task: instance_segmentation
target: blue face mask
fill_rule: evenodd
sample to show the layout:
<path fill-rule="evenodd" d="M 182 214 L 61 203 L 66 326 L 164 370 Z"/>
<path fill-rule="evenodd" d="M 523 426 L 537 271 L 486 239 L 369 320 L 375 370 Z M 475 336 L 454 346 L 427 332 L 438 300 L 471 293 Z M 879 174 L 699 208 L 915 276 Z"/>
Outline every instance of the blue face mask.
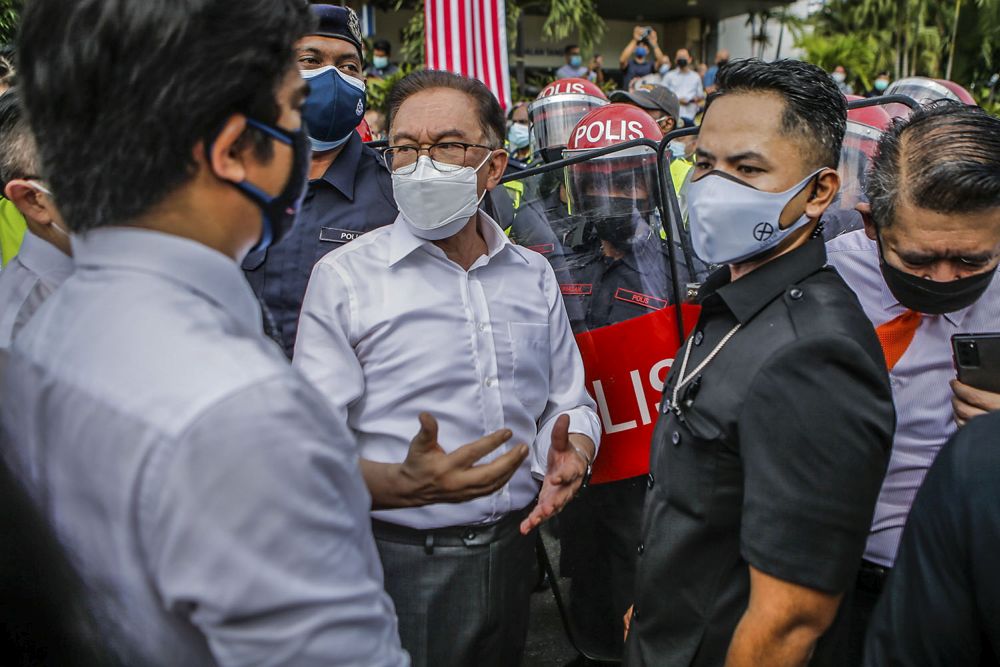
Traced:
<path fill-rule="evenodd" d="M 569 64 L 574 67 L 580 67 L 582 63 L 582 58 L 579 54 L 575 54 L 570 56 Z"/>
<path fill-rule="evenodd" d="M 264 251 L 270 246 L 279 242 L 292 228 L 307 189 L 310 160 L 309 147 L 304 127 L 293 131 L 247 118 L 247 126 L 254 128 L 275 140 L 291 147 L 293 152 L 292 162 L 288 178 L 281 192 L 272 196 L 248 181 L 235 182 L 226 181 L 239 190 L 260 208 L 262 220 L 262 232 L 258 243 L 251 249 L 249 254 L 259 253 L 262 261 Z M 206 148 L 206 155 L 211 156 L 211 143 Z"/>
<path fill-rule="evenodd" d="M 383 69 L 387 67 L 389 63 L 389 60 L 387 56 L 373 56 L 372 63 L 373 61 L 373 66 L 377 69 Z"/>
<path fill-rule="evenodd" d="M 890 83 L 884 79 L 877 79 L 874 83 L 875 89 L 881 92 L 885 91 Z"/>
<path fill-rule="evenodd" d="M 530 139 L 530 131 L 528 126 L 518 123 L 514 123 L 508 131 L 508 141 L 512 149 L 519 150 L 528 146 Z"/>
<path fill-rule="evenodd" d="M 643 46 L 637 46 L 634 52 L 636 56 L 641 58 L 647 56 L 648 50 Z"/>
<path fill-rule="evenodd" d="M 301 70 L 302 77 L 309 82 L 310 92 L 302 108 L 302 117 L 307 129 L 313 152 L 319 152 L 331 150 L 343 145 L 363 118 L 366 109 L 365 102 L 365 86 L 363 82 L 345 74 L 335 67 L 328 66 L 313 70 Z"/>

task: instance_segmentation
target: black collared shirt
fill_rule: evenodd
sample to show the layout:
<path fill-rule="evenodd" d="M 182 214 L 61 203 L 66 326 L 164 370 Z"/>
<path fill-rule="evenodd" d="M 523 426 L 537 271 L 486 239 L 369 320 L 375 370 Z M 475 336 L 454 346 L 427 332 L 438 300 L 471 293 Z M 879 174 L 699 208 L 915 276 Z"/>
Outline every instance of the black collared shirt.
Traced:
<path fill-rule="evenodd" d="M 749 565 L 773 577 L 821 591 L 840 592 L 851 586 L 861 559 L 880 485 L 887 465 L 894 425 L 894 411 L 884 358 L 873 329 L 856 298 L 834 269 L 827 267 L 823 242 L 818 238 L 730 283 L 728 267 L 711 275 L 701 291 L 702 314 L 687 344 L 693 346 L 686 372 L 691 373 L 738 322 L 742 327 L 695 379 L 680 392 L 681 418 L 668 409 L 685 350 L 679 351 L 667 381 L 652 445 L 651 468 L 640 542 L 634 617 L 628 645 L 628 665 L 722 665 L 735 629 L 749 602 Z"/>
<path fill-rule="evenodd" d="M 391 177 L 379 154 L 365 145 L 355 132 L 321 179 L 310 181 L 300 214 L 291 230 L 280 242 L 264 251 L 249 255 L 242 264 L 251 286 L 273 315 L 286 354 L 291 357 L 296 336 L 299 315 L 308 281 L 315 263 L 326 254 L 366 232 L 393 222 L 398 214 L 392 193 Z"/>
<path fill-rule="evenodd" d="M 1000 542 L 1000 412 L 975 418 L 951 439 L 931 466 L 909 514 L 896 561 L 867 630 L 865 667 L 896 665 L 903 667 L 968 667 L 1000 664 L 1000 571 L 996 565 Z"/>

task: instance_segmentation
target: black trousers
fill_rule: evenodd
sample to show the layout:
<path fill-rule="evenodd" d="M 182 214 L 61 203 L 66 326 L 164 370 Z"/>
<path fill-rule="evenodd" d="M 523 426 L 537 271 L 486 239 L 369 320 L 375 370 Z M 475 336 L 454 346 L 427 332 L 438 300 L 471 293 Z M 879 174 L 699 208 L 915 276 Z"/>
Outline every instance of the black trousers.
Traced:
<path fill-rule="evenodd" d="M 418 531 L 374 521 L 373 528 L 385 575 L 385 587 L 395 604 L 402 646 L 410 653 L 413 667 L 516 667 L 522 660 L 527 635 L 530 598 L 537 576 L 534 535 L 520 536 L 518 525 L 527 512 L 514 512 L 495 525 L 455 527 L 428 531 Z"/>
<path fill-rule="evenodd" d="M 586 653 L 620 659 L 623 649 L 623 614 L 633 602 L 638 544 L 647 476 L 587 487 L 559 514 L 560 562 L 562 576 L 570 577 L 569 598 L 570 618 L 582 648 Z"/>
<path fill-rule="evenodd" d="M 847 637 L 846 658 L 844 662 L 845 667 L 862 667 L 865 641 L 872 614 L 882 592 L 889 569 L 867 561 L 862 561 L 858 574 L 856 584 L 849 600 L 844 599 L 850 610 Z"/>

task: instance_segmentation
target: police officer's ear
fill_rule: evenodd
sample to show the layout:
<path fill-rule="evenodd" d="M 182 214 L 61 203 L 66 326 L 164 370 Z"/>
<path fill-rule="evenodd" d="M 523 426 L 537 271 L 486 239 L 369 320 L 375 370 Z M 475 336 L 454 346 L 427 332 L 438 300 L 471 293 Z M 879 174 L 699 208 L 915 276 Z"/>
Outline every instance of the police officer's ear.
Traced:
<path fill-rule="evenodd" d="M 486 183 L 485 187 L 487 191 L 492 190 L 499 185 L 500 181 L 506 170 L 508 163 L 509 155 L 507 151 L 503 149 L 497 149 L 492 152 L 483 170 L 486 174 Z"/>
<path fill-rule="evenodd" d="M 200 162 L 207 157 L 209 170 L 218 178 L 233 182 L 241 182 L 247 179 L 247 169 L 246 160 L 253 154 L 253 147 L 252 142 L 247 140 L 245 133 L 247 128 L 246 117 L 241 114 L 233 114 L 223 125 L 220 131 L 216 135 L 206 151 L 200 144 L 195 147 L 196 160 Z"/>
<path fill-rule="evenodd" d="M 834 169 L 826 168 L 814 177 L 812 186 L 805 188 L 811 192 L 805 206 L 805 214 L 811 219 L 819 219 L 834 200 L 840 189 L 841 183 L 839 173 Z"/>
<path fill-rule="evenodd" d="M 43 199 L 45 195 L 32 185 L 30 181 L 25 179 L 16 178 L 10 180 L 6 185 L 2 193 L 18 210 L 25 218 L 39 225 L 45 225 L 52 224 L 54 220 L 53 212 L 46 206 Z"/>
<path fill-rule="evenodd" d="M 876 227 L 871 214 L 871 207 L 869 203 L 865 202 L 860 202 L 856 204 L 855 209 L 861 216 L 863 220 L 865 232 L 869 239 L 873 240 L 877 240 Z"/>

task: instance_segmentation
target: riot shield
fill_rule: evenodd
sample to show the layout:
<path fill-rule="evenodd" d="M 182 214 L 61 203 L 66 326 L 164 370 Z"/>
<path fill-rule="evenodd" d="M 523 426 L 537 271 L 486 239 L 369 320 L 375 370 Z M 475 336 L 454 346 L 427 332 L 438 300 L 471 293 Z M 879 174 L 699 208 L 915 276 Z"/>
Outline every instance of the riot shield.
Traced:
<path fill-rule="evenodd" d="M 620 660 L 622 645 L 622 616 L 632 600 L 637 542 L 648 469 L 650 443 L 666 374 L 684 337 L 697 320 L 697 307 L 684 303 L 684 287 L 694 279 L 674 232 L 682 226 L 673 217 L 678 208 L 674 191 L 664 192 L 658 144 L 643 139 L 596 150 L 505 177 L 504 184 L 522 193 L 509 233 L 511 240 L 545 256 L 554 270 L 585 366 L 587 388 L 597 404 L 603 432 L 600 451 L 594 463 L 591 483 L 555 520 L 543 525 L 542 539 L 550 556 L 552 585 L 570 640 L 580 653 L 595 660 Z"/>
<path fill-rule="evenodd" d="M 826 242 L 841 235 L 863 229 L 863 221 L 856 207 L 858 203 L 867 203 L 865 191 L 869 169 L 882 133 L 896 116 L 891 110 L 901 107 L 909 110 L 918 107 L 917 102 L 905 96 L 894 95 L 876 98 L 855 100 L 848 104 L 848 123 L 841 151 L 838 170 L 841 180 L 840 192 L 823 217 L 823 235 Z"/>

